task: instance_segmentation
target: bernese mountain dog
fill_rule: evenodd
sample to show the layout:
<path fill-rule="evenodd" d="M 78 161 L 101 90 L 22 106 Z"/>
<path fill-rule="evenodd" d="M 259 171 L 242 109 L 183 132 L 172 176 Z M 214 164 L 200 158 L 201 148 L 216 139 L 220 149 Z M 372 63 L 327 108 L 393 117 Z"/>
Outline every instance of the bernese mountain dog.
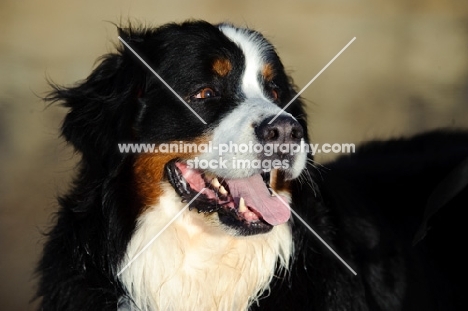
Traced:
<path fill-rule="evenodd" d="M 118 27 L 120 41 L 115 52 L 104 55 L 90 76 L 71 87 L 54 86 L 46 101 L 60 103 L 69 109 L 62 126 L 62 135 L 81 156 L 76 177 L 67 194 L 61 196 L 55 224 L 48 234 L 41 259 L 38 265 L 40 310 L 318 310 L 457 310 L 462 303 L 462 282 L 461 235 L 466 222 L 459 212 L 468 202 L 468 136 L 466 132 L 438 131 L 407 138 L 372 142 L 357 148 L 356 152 L 324 165 L 316 164 L 311 153 L 301 147 L 310 144 L 304 107 L 272 44 L 257 31 L 228 24 L 215 25 L 201 21 L 190 21 L 179 24 L 171 23 L 157 28 L 141 27 Z M 146 149 L 121 149 L 144 145 Z M 342 257 L 342 263 L 326 245 Z"/>

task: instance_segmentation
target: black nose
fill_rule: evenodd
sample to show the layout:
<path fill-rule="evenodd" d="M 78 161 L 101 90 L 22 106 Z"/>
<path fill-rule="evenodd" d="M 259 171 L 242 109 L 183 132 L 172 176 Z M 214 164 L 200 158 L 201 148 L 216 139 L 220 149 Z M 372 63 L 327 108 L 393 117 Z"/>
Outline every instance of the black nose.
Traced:
<path fill-rule="evenodd" d="M 255 128 L 255 132 L 258 139 L 264 143 L 285 144 L 291 144 L 300 143 L 300 140 L 303 138 L 304 134 L 302 126 L 294 119 L 288 116 L 280 116 L 275 119 L 269 124 L 274 117 L 268 118 L 264 120 Z"/>

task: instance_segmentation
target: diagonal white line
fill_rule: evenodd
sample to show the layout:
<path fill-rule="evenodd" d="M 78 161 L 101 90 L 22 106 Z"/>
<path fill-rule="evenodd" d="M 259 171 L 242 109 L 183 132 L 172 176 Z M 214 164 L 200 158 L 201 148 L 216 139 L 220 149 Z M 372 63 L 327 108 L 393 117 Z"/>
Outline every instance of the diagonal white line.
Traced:
<path fill-rule="evenodd" d="M 170 91 L 188 108 L 199 120 L 205 124 L 207 124 L 207 122 L 189 106 L 186 102 L 170 85 L 166 83 L 164 79 L 162 79 L 157 72 L 153 70 L 149 64 L 132 49 L 119 35 L 118 38 L 135 56 L 153 73 Z"/>
<path fill-rule="evenodd" d="M 356 38 L 355 36 L 345 47 L 341 49 L 341 51 L 336 54 L 334 58 L 327 63 L 308 83 L 303 87 L 301 91 L 296 94 L 289 102 L 289 103 L 285 105 L 282 109 L 268 124 L 270 124 L 282 113 L 286 110 L 288 106 L 298 98 L 315 80 L 333 63 L 349 46 L 353 43 Z"/>
<path fill-rule="evenodd" d="M 340 256 L 321 238 L 319 234 L 314 231 L 305 221 L 282 199 L 273 189 L 269 188 L 273 194 L 275 194 L 280 201 L 289 208 L 292 213 L 301 221 L 304 226 L 316 236 L 318 240 L 328 248 L 354 275 L 357 275 L 357 273 L 343 260 L 341 256 Z"/>
<path fill-rule="evenodd" d="M 121 273 L 122 273 L 150 246 L 167 228 L 185 211 L 195 199 L 207 189 L 203 188 L 188 204 L 184 206 L 184 208 L 177 213 L 160 231 L 135 255 L 117 274 L 118 277 Z"/>

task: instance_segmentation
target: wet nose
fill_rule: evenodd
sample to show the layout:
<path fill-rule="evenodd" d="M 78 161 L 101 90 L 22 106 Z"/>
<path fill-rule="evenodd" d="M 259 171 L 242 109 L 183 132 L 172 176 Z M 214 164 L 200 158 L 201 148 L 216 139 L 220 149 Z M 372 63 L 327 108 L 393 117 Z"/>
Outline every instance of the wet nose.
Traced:
<path fill-rule="evenodd" d="M 289 116 L 279 116 L 270 123 L 270 122 L 274 117 L 267 118 L 258 125 L 255 130 L 256 135 L 259 140 L 264 143 L 283 144 L 298 144 L 304 136 L 303 128 L 295 119 Z"/>

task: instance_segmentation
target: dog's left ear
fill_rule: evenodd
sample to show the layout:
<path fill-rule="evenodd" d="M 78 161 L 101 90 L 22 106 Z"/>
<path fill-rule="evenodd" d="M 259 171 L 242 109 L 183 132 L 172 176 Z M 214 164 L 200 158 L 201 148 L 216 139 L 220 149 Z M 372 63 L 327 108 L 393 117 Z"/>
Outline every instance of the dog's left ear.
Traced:
<path fill-rule="evenodd" d="M 115 161 L 119 161 L 118 143 L 132 141 L 134 121 L 141 107 L 138 99 L 144 87 L 146 73 L 139 62 L 122 47 L 117 52 L 105 55 L 101 59 L 97 66 L 86 79 L 70 87 L 64 87 L 52 84 L 53 90 L 44 100 L 52 102 L 59 102 L 69 109 L 62 126 L 62 135 L 82 156 L 83 161 L 99 162 L 102 167 L 113 165 Z M 127 38 L 129 33 L 119 28 L 119 34 Z"/>

